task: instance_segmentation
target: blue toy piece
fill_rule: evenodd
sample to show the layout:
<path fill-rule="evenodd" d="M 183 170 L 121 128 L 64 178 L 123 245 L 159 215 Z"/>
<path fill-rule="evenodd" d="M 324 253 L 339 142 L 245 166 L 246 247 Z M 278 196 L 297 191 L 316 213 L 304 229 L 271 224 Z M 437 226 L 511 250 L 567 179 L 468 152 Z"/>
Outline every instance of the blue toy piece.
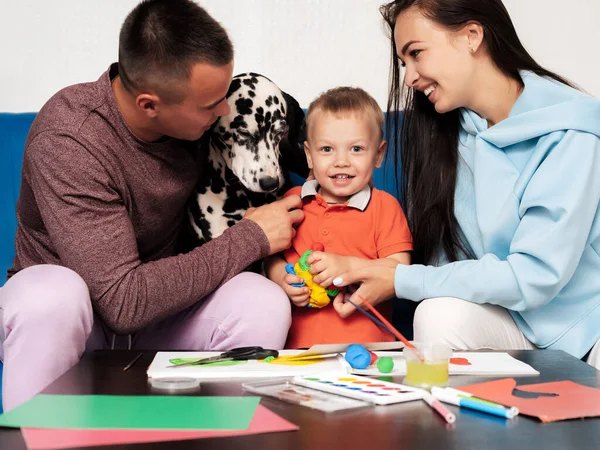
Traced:
<path fill-rule="evenodd" d="M 366 369 L 371 363 L 371 353 L 363 346 L 359 344 L 353 344 L 348 347 L 345 356 L 345 360 L 349 363 L 352 368 L 357 369 Z"/>
<path fill-rule="evenodd" d="M 296 272 L 293 264 L 286 264 L 285 269 L 288 274 L 296 275 Z M 303 287 L 305 284 L 305 280 L 303 279 L 301 283 L 295 283 L 291 284 L 291 286 L 296 287 Z"/>

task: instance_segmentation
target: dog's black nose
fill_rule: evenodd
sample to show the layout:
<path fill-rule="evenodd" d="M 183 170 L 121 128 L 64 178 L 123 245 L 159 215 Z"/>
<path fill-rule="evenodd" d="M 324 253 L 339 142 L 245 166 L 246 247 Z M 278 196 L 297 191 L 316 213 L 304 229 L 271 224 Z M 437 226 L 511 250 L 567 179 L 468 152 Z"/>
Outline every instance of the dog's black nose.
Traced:
<path fill-rule="evenodd" d="M 266 176 L 259 179 L 259 183 L 261 190 L 269 192 L 274 190 L 278 187 L 279 183 L 279 182 L 278 178 L 267 176 Z"/>

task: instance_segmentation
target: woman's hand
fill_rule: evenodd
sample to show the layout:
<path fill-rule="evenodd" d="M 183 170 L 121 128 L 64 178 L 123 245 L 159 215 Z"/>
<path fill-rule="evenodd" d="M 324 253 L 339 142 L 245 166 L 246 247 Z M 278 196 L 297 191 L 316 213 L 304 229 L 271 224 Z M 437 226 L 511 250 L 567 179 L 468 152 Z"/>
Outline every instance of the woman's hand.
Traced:
<path fill-rule="evenodd" d="M 313 275 L 313 281 L 326 289 L 330 287 L 333 283 L 334 278 L 341 273 L 349 272 L 366 264 L 368 261 L 361 258 L 337 255 L 338 254 L 315 251 L 307 259 L 307 263 L 311 265 L 309 272 Z"/>
<path fill-rule="evenodd" d="M 343 319 L 355 312 L 355 306 L 346 301 L 344 295 L 349 295 L 350 300 L 359 307 L 363 303 L 360 297 L 365 298 L 372 306 L 387 300 L 395 295 L 394 280 L 397 263 L 381 260 L 375 260 L 359 268 L 347 272 L 335 277 L 333 281 L 334 286 L 339 287 L 343 287 L 355 284 L 359 285 L 357 290 L 351 294 L 346 294 L 342 291 L 334 300 L 333 305 L 334 308 Z"/>

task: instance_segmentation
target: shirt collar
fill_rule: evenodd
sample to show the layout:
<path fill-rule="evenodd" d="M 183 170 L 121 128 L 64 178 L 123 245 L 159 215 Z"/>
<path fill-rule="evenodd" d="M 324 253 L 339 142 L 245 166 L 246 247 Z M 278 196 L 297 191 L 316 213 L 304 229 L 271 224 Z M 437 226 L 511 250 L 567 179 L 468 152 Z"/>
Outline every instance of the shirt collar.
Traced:
<path fill-rule="evenodd" d="M 351 207 L 363 211 L 367 208 L 371 197 L 371 189 L 369 185 L 366 185 L 363 189 L 351 196 L 344 206 Z M 309 180 L 304 183 L 300 195 L 302 199 L 309 196 L 317 196 L 319 186 L 317 180 Z"/>

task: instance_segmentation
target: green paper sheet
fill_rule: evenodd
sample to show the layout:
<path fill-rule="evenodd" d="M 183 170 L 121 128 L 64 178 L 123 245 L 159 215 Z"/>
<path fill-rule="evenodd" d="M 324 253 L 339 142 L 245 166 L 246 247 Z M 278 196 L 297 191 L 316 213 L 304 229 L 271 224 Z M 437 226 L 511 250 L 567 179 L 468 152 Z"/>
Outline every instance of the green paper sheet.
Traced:
<path fill-rule="evenodd" d="M 73 429 L 112 429 L 197 430 L 244 430 L 248 428 L 261 397 L 161 396 L 121 396 L 99 395 L 38 395 L 27 402 L 7 412 L 0 416 L 0 426 L 18 428 L 23 427 Z"/>

